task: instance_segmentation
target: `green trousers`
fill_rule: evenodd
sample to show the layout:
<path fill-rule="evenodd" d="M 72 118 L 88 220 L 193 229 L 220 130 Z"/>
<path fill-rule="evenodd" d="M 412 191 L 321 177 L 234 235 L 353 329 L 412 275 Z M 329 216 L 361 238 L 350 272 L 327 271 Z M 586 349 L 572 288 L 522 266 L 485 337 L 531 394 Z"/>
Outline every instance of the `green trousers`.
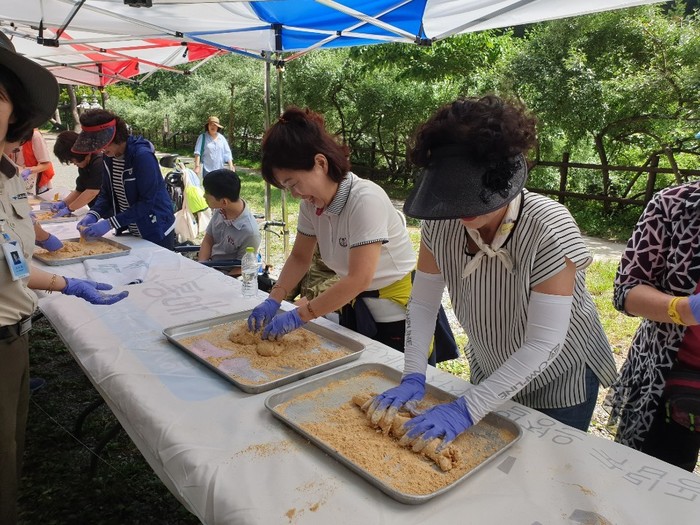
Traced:
<path fill-rule="evenodd" d="M 0 340 L 0 523 L 4 525 L 14 525 L 17 521 L 17 509 L 18 487 L 22 466 L 29 401 L 29 379 L 28 334 Z"/>

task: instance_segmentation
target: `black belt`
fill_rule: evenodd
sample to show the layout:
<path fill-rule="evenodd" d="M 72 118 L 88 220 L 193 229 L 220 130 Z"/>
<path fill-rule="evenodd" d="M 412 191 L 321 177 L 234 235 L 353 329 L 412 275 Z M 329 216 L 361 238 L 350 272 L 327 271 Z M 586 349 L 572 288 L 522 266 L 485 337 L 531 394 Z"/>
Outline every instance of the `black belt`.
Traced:
<path fill-rule="evenodd" d="M 9 338 L 21 336 L 27 333 L 31 329 L 32 325 L 31 318 L 27 318 L 17 323 L 12 325 L 4 326 L 0 327 L 0 340 L 9 339 Z"/>

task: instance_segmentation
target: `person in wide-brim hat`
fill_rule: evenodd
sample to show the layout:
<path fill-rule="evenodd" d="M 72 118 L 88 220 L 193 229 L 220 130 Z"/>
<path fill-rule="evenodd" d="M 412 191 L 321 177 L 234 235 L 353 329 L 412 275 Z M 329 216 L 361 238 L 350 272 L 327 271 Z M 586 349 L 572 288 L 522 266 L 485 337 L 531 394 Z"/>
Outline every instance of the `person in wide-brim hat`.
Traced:
<path fill-rule="evenodd" d="M 29 376 L 29 341 L 32 318 L 38 306 L 38 299 L 33 290 L 42 290 L 80 297 L 94 304 L 111 304 L 128 295 L 127 290 L 116 295 L 106 294 L 101 290 L 111 289 L 110 285 L 76 278 L 64 277 L 57 273 L 44 271 L 31 263 L 35 243 L 51 251 L 61 243 L 57 238 L 38 228 L 37 232 L 42 234 L 42 240 L 37 239 L 25 185 L 18 167 L 6 153 L 30 138 L 34 129 L 49 119 L 55 110 L 58 99 L 58 85 L 53 75 L 42 67 L 15 52 L 13 44 L 5 34 L 0 31 L 0 223 L 7 262 L 0 269 L 0 384 L 0 524 L 13 525 L 18 521 L 17 501 L 19 490 L 19 478 L 22 468 L 30 390 L 34 385 Z"/>
<path fill-rule="evenodd" d="M 223 129 L 223 127 L 220 123 L 219 117 L 215 116 L 210 116 L 205 124 L 205 130 L 208 129 L 209 124 L 215 124 L 218 129 Z"/>
<path fill-rule="evenodd" d="M 536 144 L 535 119 L 522 105 L 493 96 L 461 99 L 443 107 L 419 127 L 409 158 L 423 171 L 404 207 L 405 214 L 421 219 L 421 241 L 416 273 L 406 315 L 405 358 L 401 384 L 373 398 L 367 414 L 383 428 L 390 426 L 397 410 L 424 397 L 426 373 L 432 330 L 446 285 L 458 320 L 466 332 L 468 345 L 465 349 L 474 386 L 450 403 L 437 405 L 405 424 L 407 431 L 402 444 L 421 450 L 435 438 L 443 438 L 441 448 L 511 398 L 566 424 L 585 431 L 590 423 L 600 384 L 607 388 L 617 376 L 615 362 L 591 297 L 585 288 L 585 269 L 593 260 L 569 211 L 559 203 L 526 190 L 527 164 L 525 155 Z"/>
<path fill-rule="evenodd" d="M 223 128 L 217 116 L 210 116 L 204 124 L 204 132 L 197 137 L 193 154 L 194 158 L 194 169 L 195 173 L 203 178 L 208 173 L 220 169 L 228 167 L 229 170 L 235 171 L 235 166 L 233 162 L 233 154 L 227 140 L 219 131 Z"/>
<path fill-rule="evenodd" d="M 6 67 L 16 75 L 24 87 L 27 97 L 31 103 L 32 111 L 24 118 L 20 117 L 22 126 L 30 131 L 42 125 L 54 115 L 58 103 L 59 93 L 57 81 L 52 73 L 40 65 L 17 53 L 12 42 L 4 32 L 0 31 L 0 63 Z M 27 107 L 18 107 L 15 111 L 27 112 Z"/>

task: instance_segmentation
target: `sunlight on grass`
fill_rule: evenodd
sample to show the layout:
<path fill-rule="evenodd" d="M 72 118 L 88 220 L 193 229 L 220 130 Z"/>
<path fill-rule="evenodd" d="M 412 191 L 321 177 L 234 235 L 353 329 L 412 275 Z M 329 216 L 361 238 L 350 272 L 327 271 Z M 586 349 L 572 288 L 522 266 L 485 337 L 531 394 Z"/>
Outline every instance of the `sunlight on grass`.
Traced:
<path fill-rule="evenodd" d="M 615 353 L 619 355 L 625 355 L 635 331 L 639 325 L 640 319 L 635 317 L 630 317 L 616 310 L 612 303 L 614 279 L 618 265 L 617 261 L 594 261 L 587 270 L 586 279 L 586 284 L 592 296 L 606 334 Z"/>

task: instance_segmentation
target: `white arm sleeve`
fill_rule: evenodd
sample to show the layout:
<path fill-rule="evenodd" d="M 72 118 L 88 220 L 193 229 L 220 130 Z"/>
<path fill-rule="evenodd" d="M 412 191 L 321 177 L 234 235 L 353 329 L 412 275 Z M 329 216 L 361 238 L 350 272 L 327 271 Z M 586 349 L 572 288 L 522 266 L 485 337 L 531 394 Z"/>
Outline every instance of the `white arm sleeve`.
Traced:
<path fill-rule="evenodd" d="M 435 330 L 435 326 L 445 284 L 441 274 L 430 274 L 417 270 L 415 275 L 410 298 L 407 306 L 405 332 L 405 342 L 404 375 L 415 373 L 426 374 L 430 346 Z"/>
<path fill-rule="evenodd" d="M 564 343 L 569 325 L 573 296 L 561 296 L 532 292 L 528 309 L 528 317 L 525 340 L 522 346 L 485 380 L 464 394 L 472 420 L 476 423 L 489 413 L 511 398 L 547 367 L 558 355 Z"/>

